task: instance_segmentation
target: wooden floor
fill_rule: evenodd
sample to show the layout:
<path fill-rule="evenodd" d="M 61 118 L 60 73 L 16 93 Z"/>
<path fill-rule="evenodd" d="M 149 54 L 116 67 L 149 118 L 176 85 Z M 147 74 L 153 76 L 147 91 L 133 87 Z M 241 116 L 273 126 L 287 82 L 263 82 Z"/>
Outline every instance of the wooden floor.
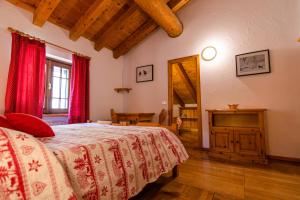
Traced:
<path fill-rule="evenodd" d="M 174 179 L 163 177 L 158 181 L 149 185 L 137 196 L 132 199 L 135 200 L 219 200 L 235 200 L 239 199 L 256 200 L 275 200 L 279 199 L 284 200 L 300 200 L 300 164 L 293 164 L 285 162 L 273 161 L 267 166 L 257 166 L 241 165 L 217 161 L 212 160 L 208 160 L 207 153 L 193 150 L 188 150 L 190 157 L 188 161 L 179 168 L 179 177 Z"/>
<path fill-rule="evenodd" d="M 180 131 L 179 138 L 186 148 L 196 148 L 198 147 L 199 149 L 199 132 L 195 131 Z"/>

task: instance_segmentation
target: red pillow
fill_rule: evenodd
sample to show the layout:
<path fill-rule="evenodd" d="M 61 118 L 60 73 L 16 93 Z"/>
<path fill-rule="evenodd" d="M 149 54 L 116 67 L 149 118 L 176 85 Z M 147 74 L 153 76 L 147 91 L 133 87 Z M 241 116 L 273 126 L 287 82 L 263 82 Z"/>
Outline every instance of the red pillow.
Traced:
<path fill-rule="evenodd" d="M 16 130 L 24 132 L 32 135 L 36 137 L 50 137 L 55 135 L 52 129 L 49 125 L 39 118 L 28 114 L 18 113 L 9 113 L 11 114 L 7 114 L 6 116 L 9 122 L 13 127 Z"/>
<path fill-rule="evenodd" d="M 11 125 L 5 116 L 1 115 L 0 116 L 0 127 L 6 128 L 13 129 L 12 125 Z"/>

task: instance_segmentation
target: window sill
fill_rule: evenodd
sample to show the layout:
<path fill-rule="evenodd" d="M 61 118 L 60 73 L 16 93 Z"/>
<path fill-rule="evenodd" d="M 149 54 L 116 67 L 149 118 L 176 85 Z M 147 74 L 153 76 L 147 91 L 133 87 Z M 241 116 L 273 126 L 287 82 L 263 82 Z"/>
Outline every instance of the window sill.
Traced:
<path fill-rule="evenodd" d="M 43 120 L 47 123 L 52 126 L 57 125 L 63 125 L 68 124 L 68 114 L 44 114 L 43 116 Z"/>
<path fill-rule="evenodd" d="M 59 113 L 55 114 L 43 114 L 43 117 L 66 117 L 69 115 L 66 113 Z"/>

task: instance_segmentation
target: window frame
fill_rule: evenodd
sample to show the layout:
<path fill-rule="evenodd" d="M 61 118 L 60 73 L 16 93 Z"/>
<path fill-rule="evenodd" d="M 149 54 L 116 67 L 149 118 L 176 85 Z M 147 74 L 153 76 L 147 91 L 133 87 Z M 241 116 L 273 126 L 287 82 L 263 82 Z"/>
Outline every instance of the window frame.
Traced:
<path fill-rule="evenodd" d="M 68 114 L 69 105 L 70 91 L 71 71 L 72 64 L 68 63 L 58 60 L 46 57 L 46 69 L 45 92 L 45 100 L 43 113 L 46 114 Z M 68 104 L 67 109 L 51 109 L 52 97 L 53 76 L 53 74 L 54 66 L 61 67 L 59 68 L 64 68 L 69 70 L 68 87 L 69 90 L 68 95 Z M 51 83 L 51 89 L 49 89 L 50 85 Z"/>

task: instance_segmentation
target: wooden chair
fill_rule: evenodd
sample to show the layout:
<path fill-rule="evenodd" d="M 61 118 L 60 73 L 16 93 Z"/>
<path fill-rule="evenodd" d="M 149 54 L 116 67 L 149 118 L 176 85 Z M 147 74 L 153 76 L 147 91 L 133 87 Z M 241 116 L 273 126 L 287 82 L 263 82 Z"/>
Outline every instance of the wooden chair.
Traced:
<path fill-rule="evenodd" d="M 167 117 L 168 113 L 166 109 L 162 109 L 159 115 L 159 124 L 162 125 L 163 125 Z"/>
<path fill-rule="evenodd" d="M 111 117 L 112 123 L 118 123 L 118 117 L 114 110 L 115 109 L 111 109 Z"/>
<path fill-rule="evenodd" d="M 178 125 L 174 123 L 173 122 L 171 126 L 168 126 L 164 125 L 164 123 L 167 117 L 168 112 L 166 111 L 168 110 L 162 109 L 159 115 L 159 121 L 158 123 L 150 122 L 139 122 L 135 125 L 138 126 L 143 126 L 158 127 L 162 127 L 166 128 L 172 132 L 176 134 L 178 133 L 177 126 Z"/>

